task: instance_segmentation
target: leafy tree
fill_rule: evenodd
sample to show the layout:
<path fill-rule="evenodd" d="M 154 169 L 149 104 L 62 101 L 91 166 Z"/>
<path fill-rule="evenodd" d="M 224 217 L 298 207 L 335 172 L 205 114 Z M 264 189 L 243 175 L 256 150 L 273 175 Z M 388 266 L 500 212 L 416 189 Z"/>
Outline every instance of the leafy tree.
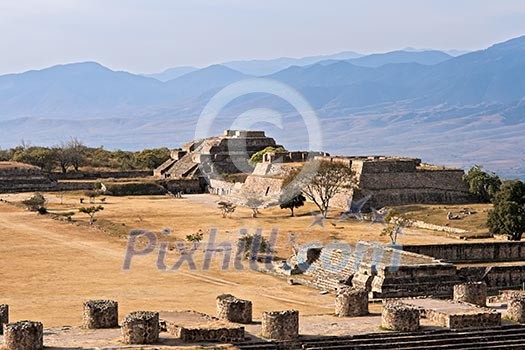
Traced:
<path fill-rule="evenodd" d="M 170 159 L 170 150 L 167 148 L 158 148 L 154 149 L 146 149 L 140 152 L 136 156 L 136 166 L 146 169 L 154 169 L 163 164 L 166 160 Z"/>
<path fill-rule="evenodd" d="M 280 208 L 283 209 L 290 209 L 291 213 L 291 217 L 294 217 L 294 209 L 297 208 L 304 206 L 306 199 L 302 193 L 300 193 L 290 198 L 292 199 L 285 199 L 285 201 L 280 204 Z"/>
<path fill-rule="evenodd" d="M 233 203 L 226 201 L 221 201 L 218 203 L 218 207 L 221 211 L 223 218 L 225 218 L 235 212 L 236 207 Z"/>
<path fill-rule="evenodd" d="M 501 189 L 495 196 L 493 201 L 494 207 L 489 213 L 487 223 L 491 233 L 496 234 L 504 234 L 511 240 L 520 241 L 525 230 L 525 184 L 520 181 L 513 181 L 502 185 Z"/>
<path fill-rule="evenodd" d="M 99 206 L 85 207 L 80 208 L 78 212 L 83 213 L 89 215 L 90 218 L 89 223 L 92 226 L 95 220 L 95 214 L 100 211 L 104 210 L 104 207 L 100 205 Z"/>
<path fill-rule="evenodd" d="M 483 202 L 491 202 L 496 194 L 499 190 L 502 184 L 500 178 L 494 173 L 488 173 L 483 171 L 483 167 L 480 165 L 475 165 L 463 176 L 463 180 L 468 183 L 469 187 L 469 191 L 476 196 Z"/>
<path fill-rule="evenodd" d="M 326 217 L 328 213 L 330 202 L 333 197 L 346 189 L 355 186 L 355 181 L 354 174 L 349 165 L 342 162 L 334 162 L 322 160 L 320 161 L 315 160 L 305 164 L 301 173 L 301 169 L 296 169 L 288 174 L 284 181 L 285 186 L 297 182 L 293 187 L 298 187 L 305 197 L 312 201 L 319 209 L 322 215 Z"/>
<path fill-rule="evenodd" d="M 27 149 L 19 151 L 13 155 L 13 161 L 29 164 L 36 166 L 46 171 L 50 171 L 54 169 L 56 164 L 56 156 L 55 152 L 51 149 L 42 147 L 31 147 Z"/>
<path fill-rule="evenodd" d="M 201 242 L 203 238 L 204 235 L 202 231 L 200 229 L 198 232 L 193 234 L 189 234 L 186 236 L 186 240 L 189 242 L 196 244 Z"/>
<path fill-rule="evenodd" d="M 45 213 L 45 206 L 47 201 L 45 197 L 40 193 L 36 192 L 32 197 L 26 200 L 22 201 L 22 205 L 23 204 L 31 211 L 37 211 L 41 212 L 41 211 Z"/>
<path fill-rule="evenodd" d="M 253 154 L 251 157 L 251 162 L 256 163 L 261 163 L 263 159 L 264 154 L 274 152 L 285 152 L 286 150 L 282 147 L 273 147 L 269 146 L 271 147 L 266 147 L 266 148 Z"/>
<path fill-rule="evenodd" d="M 394 210 L 390 210 L 385 217 L 384 221 L 387 226 L 381 231 L 381 236 L 388 236 L 390 239 L 392 244 L 396 245 L 398 236 L 401 234 L 403 228 L 409 227 L 413 225 L 413 220 L 404 215 L 399 214 Z"/>

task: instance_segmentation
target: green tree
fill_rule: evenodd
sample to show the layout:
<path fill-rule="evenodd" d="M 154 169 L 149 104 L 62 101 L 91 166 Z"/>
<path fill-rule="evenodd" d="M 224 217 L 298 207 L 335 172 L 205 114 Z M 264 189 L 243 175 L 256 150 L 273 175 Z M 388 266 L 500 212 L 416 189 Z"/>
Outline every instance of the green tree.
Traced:
<path fill-rule="evenodd" d="M 13 159 L 14 161 L 33 165 L 38 167 L 45 171 L 50 171 L 54 169 L 56 165 L 56 155 L 54 150 L 48 148 L 42 147 L 31 147 L 25 150 L 20 150 L 14 154 Z"/>
<path fill-rule="evenodd" d="M 253 154 L 250 159 L 252 163 L 261 163 L 263 159 L 264 154 L 274 152 L 285 152 L 286 150 L 282 147 L 273 147 L 269 146 L 271 147 L 266 147 L 266 148 Z"/>
<path fill-rule="evenodd" d="M 500 191 L 496 194 L 493 201 L 494 207 L 489 213 L 487 222 L 490 232 L 494 234 L 504 234 L 511 240 L 520 241 L 525 230 L 525 184 L 520 181 L 514 181 L 503 184 Z"/>
<path fill-rule="evenodd" d="M 284 199 L 284 203 L 283 201 L 280 205 L 281 210 L 282 209 L 290 209 L 291 213 L 291 217 L 294 217 L 294 209 L 297 208 L 304 206 L 306 199 L 302 193 L 300 193 L 296 195 L 289 199 Z"/>
<path fill-rule="evenodd" d="M 45 212 L 47 199 L 41 194 L 42 193 L 36 192 L 32 197 L 26 200 L 22 201 L 22 205 L 23 204 L 31 211 L 39 211 Z"/>
<path fill-rule="evenodd" d="M 349 165 L 345 163 L 334 161 L 316 160 L 308 162 L 304 165 L 303 170 L 297 169 L 290 171 L 283 181 L 284 184 L 301 192 L 304 196 L 315 204 L 319 209 L 322 215 L 326 218 L 328 213 L 331 199 L 336 195 L 348 188 L 352 188 L 355 184 L 354 174 Z"/>
<path fill-rule="evenodd" d="M 95 220 L 95 214 L 100 211 L 104 210 L 104 207 L 100 205 L 99 206 L 83 207 L 79 209 L 79 212 L 82 213 L 89 215 L 90 218 L 89 223 L 92 226 Z"/>
<path fill-rule="evenodd" d="M 135 158 L 136 166 L 141 168 L 148 169 L 154 169 L 163 164 L 166 160 L 170 159 L 170 150 L 167 148 L 157 148 L 155 149 L 146 149 L 138 153 Z"/>
<path fill-rule="evenodd" d="M 502 184 L 500 178 L 494 173 L 488 173 L 484 171 L 482 165 L 475 165 L 463 176 L 463 180 L 468 183 L 469 187 L 469 191 L 476 196 L 483 202 L 491 202 L 496 194 L 499 190 Z"/>

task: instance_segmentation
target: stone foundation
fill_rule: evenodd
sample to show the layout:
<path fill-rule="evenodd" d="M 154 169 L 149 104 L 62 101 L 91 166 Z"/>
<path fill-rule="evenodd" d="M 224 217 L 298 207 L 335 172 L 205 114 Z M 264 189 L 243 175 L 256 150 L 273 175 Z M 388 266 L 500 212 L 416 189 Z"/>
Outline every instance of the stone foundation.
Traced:
<path fill-rule="evenodd" d="M 0 304 L 0 335 L 3 334 L 3 325 L 9 323 L 9 308 L 7 304 Z"/>
<path fill-rule="evenodd" d="M 118 304 L 116 301 L 108 300 L 90 300 L 83 303 L 83 328 L 91 329 L 106 328 L 111 328 L 118 327 Z"/>
<path fill-rule="evenodd" d="M 264 312 L 262 316 L 262 331 L 261 333 L 264 338 L 276 340 L 293 340 L 299 337 L 299 311 L 295 310 Z"/>
<path fill-rule="evenodd" d="M 336 316 L 343 317 L 352 317 L 363 316 L 368 314 L 368 293 L 365 289 L 353 288 L 342 288 L 338 293 L 335 300 L 335 312 Z"/>
<path fill-rule="evenodd" d="M 525 296 L 516 294 L 511 296 L 508 302 L 507 311 L 507 317 L 512 320 L 521 323 L 525 323 Z"/>
<path fill-rule="evenodd" d="M 470 283 L 459 284 L 454 286 L 454 300 L 468 303 L 481 306 L 486 306 L 487 294 L 487 285 L 483 282 L 468 282 Z"/>
<path fill-rule="evenodd" d="M 216 299 L 217 305 L 217 317 L 222 320 L 237 323 L 248 324 L 252 322 L 252 302 L 247 300 L 238 299 L 232 295 L 226 294 L 218 296 Z"/>
<path fill-rule="evenodd" d="M 132 312 L 125 317 L 122 323 L 122 332 L 123 342 L 126 344 L 150 344 L 158 342 L 159 338 L 159 313 L 155 312 L 139 311 Z"/>
<path fill-rule="evenodd" d="M 210 342 L 231 343 L 244 341 L 245 337 L 245 331 L 244 327 L 233 324 L 199 312 L 191 311 L 170 311 L 160 313 L 160 319 L 161 331 L 165 331 L 175 336 L 181 340 L 188 343 L 205 342 Z"/>
<path fill-rule="evenodd" d="M 395 331 L 406 332 L 411 332 L 418 331 L 420 327 L 420 312 L 417 308 L 397 302 L 388 302 L 383 305 L 382 311 L 381 324 L 383 328 Z"/>
<path fill-rule="evenodd" d="M 39 322 L 27 321 L 18 321 L 20 322 L 5 324 L 4 347 L 7 350 L 38 350 L 43 349 L 43 324 Z"/>

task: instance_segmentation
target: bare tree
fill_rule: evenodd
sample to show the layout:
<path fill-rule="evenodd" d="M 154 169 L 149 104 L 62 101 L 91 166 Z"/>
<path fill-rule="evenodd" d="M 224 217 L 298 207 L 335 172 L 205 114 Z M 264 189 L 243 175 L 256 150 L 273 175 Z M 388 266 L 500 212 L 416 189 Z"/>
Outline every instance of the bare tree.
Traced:
<path fill-rule="evenodd" d="M 336 195 L 348 188 L 352 188 L 355 184 L 354 174 L 350 166 L 342 162 L 327 161 L 323 160 L 319 161 L 315 160 L 305 164 L 302 170 L 296 169 L 287 176 L 284 181 L 285 185 L 290 184 L 294 181 L 298 180 L 294 187 L 298 187 L 301 192 L 318 207 L 323 217 L 327 217 L 331 199 Z"/>
<path fill-rule="evenodd" d="M 80 166 L 84 165 L 85 159 L 85 152 L 87 148 L 83 143 L 76 138 L 71 138 L 67 144 L 67 149 L 69 154 L 70 160 L 71 165 L 74 167 L 75 171 L 78 171 Z"/>

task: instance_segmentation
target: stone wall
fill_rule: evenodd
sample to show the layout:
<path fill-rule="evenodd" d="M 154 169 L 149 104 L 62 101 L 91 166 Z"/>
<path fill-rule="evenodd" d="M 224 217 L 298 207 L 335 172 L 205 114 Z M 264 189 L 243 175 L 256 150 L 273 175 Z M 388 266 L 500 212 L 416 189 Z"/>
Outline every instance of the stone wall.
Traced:
<path fill-rule="evenodd" d="M 168 325 L 168 331 L 184 342 L 192 343 L 203 342 L 215 342 L 228 343 L 244 341 L 245 335 L 244 327 L 232 328 L 229 327 L 209 329 L 205 327 L 195 328 L 180 327 L 173 325 Z"/>
<path fill-rule="evenodd" d="M 118 327 L 118 302 L 111 300 L 90 300 L 83 303 L 83 328 L 90 329 L 109 328 Z"/>
<path fill-rule="evenodd" d="M 127 171 L 83 171 L 62 173 L 60 172 L 54 172 L 50 174 L 50 177 L 55 180 L 90 180 L 103 179 L 116 178 L 114 179 L 123 178 L 143 178 L 153 176 L 153 170 L 129 170 Z"/>
<path fill-rule="evenodd" d="M 433 245 L 403 245 L 402 250 L 429 256 L 449 262 L 456 263 L 498 262 L 525 261 L 525 241 L 521 242 L 494 242 L 472 243 L 443 244 Z"/>
<path fill-rule="evenodd" d="M 514 294 L 508 302 L 507 311 L 507 317 L 511 320 L 521 323 L 525 323 L 525 296 L 523 295 Z"/>
<path fill-rule="evenodd" d="M 431 310 L 425 310 L 425 317 L 431 322 L 436 325 L 452 329 L 484 328 L 489 328 L 501 326 L 501 314 L 489 309 L 482 309 L 477 313 L 463 313 L 449 314 L 442 312 Z"/>
<path fill-rule="evenodd" d="M 454 286 L 454 300 L 457 301 L 468 303 L 480 306 L 486 306 L 487 296 L 487 285 L 483 282 L 470 282 L 459 284 Z"/>
<path fill-rule="evenodd" d="M 9 306 L 6 304 L 0 304 L 0 335 L 3 334 L 3 328 L 4 324 L 8 324 L 9 322 Z"/>
<path fill-rule="evenodd" d="M 121 330 L 122 334 L 122 339 L 125 344 L 151 344 L 156 343 L 159 339 L 159 334 L 160 330 L 159 325 L 159 312 L 135 311 L 137 312 L 132 312 L 127 315 L 122 322 L 122 326 Z"/>

